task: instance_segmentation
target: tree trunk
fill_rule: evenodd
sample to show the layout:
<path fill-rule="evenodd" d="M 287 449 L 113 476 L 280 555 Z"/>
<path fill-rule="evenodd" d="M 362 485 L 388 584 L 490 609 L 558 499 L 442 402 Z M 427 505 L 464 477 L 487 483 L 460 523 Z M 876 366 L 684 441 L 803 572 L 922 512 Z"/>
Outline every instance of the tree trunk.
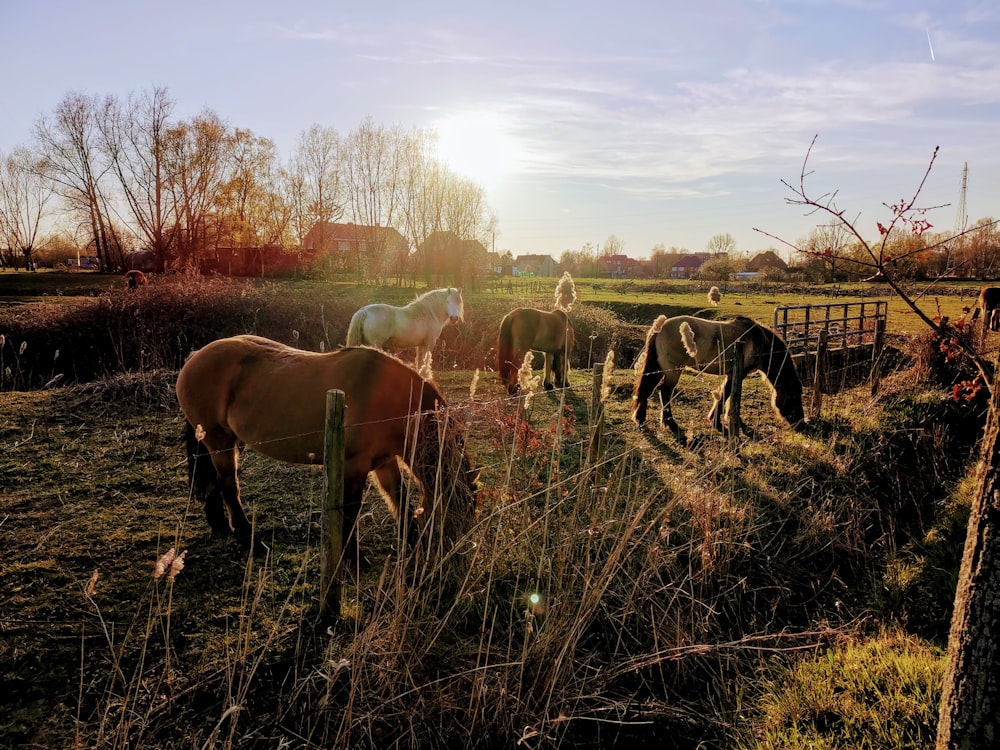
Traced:
<path fill-rule="evenodd" d="M 948 646 L 948 665 L 945 677 L 936 747 L 940 750 L 967 750 L 997 747 L 1000 742 L 1000 386 L 1000 373 L 993 384 L 991 404 L 982 448 L 976 494 L 973 501 L 957 590 Z"/>

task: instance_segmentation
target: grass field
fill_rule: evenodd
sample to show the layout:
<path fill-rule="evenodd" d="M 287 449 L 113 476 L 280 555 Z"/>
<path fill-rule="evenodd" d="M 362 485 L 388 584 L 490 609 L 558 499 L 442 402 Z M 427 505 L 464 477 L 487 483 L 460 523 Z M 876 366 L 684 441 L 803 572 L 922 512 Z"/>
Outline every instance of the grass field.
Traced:
<path fill-rule="evenodd" d="M 344 619 L 332 625 L 318 622 L 317 545 L 323 477 L 315 468 L 281 465 L 249 451 L 240 471 L 244 495 L 271 554 L 252 558 L 226 540 L 214 539 L 187 486 L 181 420 L 172 389 L 181 355 L 199 342 L 232 331 L 254 331 L 312 347 L 339 341 L 349 311 L 369 301 L 406 302 L 414 290 L 309 281 L 205 284 L 201 290 L 107 291 L 111 276 L 61 287 L 65 274 L 18 284 L 0 272 L 0 297 L 15 286 L 37 301 L 0 312 L 0 335 L 9 321 L 41 321 L 27 352 L 47 345 L 43 376 L 73 360 L 75 373 L 109 346 L 109 363 L 130 363 L 126 371 L 54 388 L 0 393 L 0 542 L 6 551 L 0 562 L 0 747 L 381 748 L 385 747 L 596 748 L 617 746 L 737 749 L 830 747 L 919 748 L 932 744 L 942 660 L 970 490 L 967 475 L 983 416 L 916 378 L 903 359 L 874 398 L 867 383 L 828 394 L 808 433 L 793 432 L 772 414 L 766 382 L 747 380 L 742 414 L 756 434 L 729 440 L 704 424 L 716 378 L 684 377 L 673 413 L 694 439 L 685 446 L 654 426 L 640 431 L 630 420 L 633 374 L 626 360 L 611 370 L 604 399 L 604 444 L 596 462 L 587 459 L 595 412 L 590 371 L 578 366 L 567 390 L 535 394 L 530 404 L 507 396 L 488 364 L 498 315 L 516 304 L 551 305 L 551 290 L 468 293 L 469 321 L 456 329 L 476 355 L 435 364 L 435 378 L 467 422 L 469 449 L 481 474 L 479 519 L 464 543 L 469 565 L 453 588 L 411 587 L 389 515 L 371 492 L 359 527 L 373 567 L 345 583 Z M 683 282 L 665 291 L 606 289 L 605 282 L 580 280 L 577 326 L 597 332 L 594 362 L 618 336 L 607 328 L 640 324 L 658 309 L 701 309 L 705 290 Z M 831 298 L 830 291 L 746 290 L 727 288 L 718 310 L 769 320 L 774 304 Z M 170 548 L 188 552 L 176 582 L 152 577 L 153 563 Z M 54 296 L 86 302 L 86 312 L 43 313 L 44 299 Z M 947 315 L 964 297 L 942 293 L 921 301 Z"/>

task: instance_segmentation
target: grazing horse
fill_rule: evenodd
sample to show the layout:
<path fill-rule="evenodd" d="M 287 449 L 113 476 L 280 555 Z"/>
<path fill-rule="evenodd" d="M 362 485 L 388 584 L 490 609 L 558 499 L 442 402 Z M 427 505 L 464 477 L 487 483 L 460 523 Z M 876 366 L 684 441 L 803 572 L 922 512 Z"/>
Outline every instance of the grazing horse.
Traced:
<path fill-rule="evenodd" d="M 241 504 L 237 473 L 241 451 L 247 446 L 271 458 L 290 463 L 315 464 L 323 462 L 327 390 L 338 389 L 345 392 L 344 543 L 349 555 L 357 552 L 354 530 L 369 473 L 398 523 L 401 540 L 415 541 L 425 531 L 443 532 L 443 538 L 453 542 L 469 527 L 475 509 L 477 477 L 464 451 L 464 435 L 448 411 L 443 393 L 396 357 L 369 347 L 344 348 L 326 353 L 305 352 L 261 337 L 243 335 L 217 340 L 190 355 L 178 375 L 176 395 L 186 420 L 189 476 L 197 496 L 204 501 L 207 519 L 215 535 L 234 535 L 242 544 L 250 544 L 253 530 Z M 417 508 L 409 508 L 401 466 L 416 483 L 421 499 Z"/>
<path fill-rule="evenodd" d="M 415 361 L 418 367 L 422 365 L 424 352 L 431 351 L 445 326 L 449 323 L 464 321 L 464 304 L 461 291 L 456 288 L 442 288 L 425 292 L 403 307 L 377 303 L 367 305 L 359 309 L 351 318 L 346 337 L 347 346 L 369 345 L 381 348 L 391 347 L 397 349 L 416 348 Z"/>
<path fill-rule="evenodd" d="M 147 277 L 142 271 L 136 270 L 130 270 L 124 274 L 124 282 L 127 289 L 133 291 L 139 287 L 147 285 L 148 281 Z"/>
<path fill-rule="evenodd" d="M 801 384 L 785 344 L 776 333 L 748 318 L 741 317 L 728 321 L 717 321 L 687 316 L 668 318 L 660 315 L 648 332 L 643 363 L 638 372 L 633 394 L 633 419 L 641 427 L 645 422 L 648 396 L 658 387 L 661 401 L 661 425 L 670 429 L 679 440 L 686 443 L 683 431 L 673 418 L 671 407 L 672 395 L 682 372 L 688 370 L 726 376 L 720 389 L 713 394 L 714 402 L 708 416 L 715 428 L 723 432 L 722 414 L 732 393 L 731 369 L 734 343 L 741 340 L 744 344 L 743 372 L 749 374 L 759 370 L 773 387 L 773 407 L 793 428 L 800 429 L 805 425 Z"/>
<path fill-rule="evenodd" d="M 514 308 L 501 321 L 497 346 L 497 365 L 500 378 L 510 395 L 514 395 L 519 389 L 517 374 L 527 352 L 533 350 L 545 353 L 544 378 L 543 383 L 546 390 L 554 388 L 551 382 L 553 373 L 558 387 L 567 387 L 569 370 L 568 357 L 573 348 L 575 335 L 573 326 L 564 310 L 558 309 L 549 312 L 531 308 Z"/>
<path fill-rule="evenodd" d="M 1000 287 L 988 286 L 982 289 L 979 295 L 976 308 L 973 312 L 972 320 L 976 320 L 982 312 L 984 321 L 984 325 L 988 326 L 989 330 L 996 331 L 1000 329 Z"/>

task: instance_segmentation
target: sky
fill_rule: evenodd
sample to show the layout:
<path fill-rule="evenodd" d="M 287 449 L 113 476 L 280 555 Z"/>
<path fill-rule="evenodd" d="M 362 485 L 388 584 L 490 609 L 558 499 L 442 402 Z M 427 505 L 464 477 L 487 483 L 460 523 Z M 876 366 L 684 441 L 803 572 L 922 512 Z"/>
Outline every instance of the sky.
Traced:
<path fill-rule="evenodd" d="M 791 194 L 783 180 L 797 186 L 808 153 L 807 188 L 816 196 L 828 194 L 866 234 L 891 215 L 886 206 L 913 195 L 940 147 L 918 202 L 936 230 L 952 230 L 961 222 L 963 167 L 969 165 L 964 209 L 970 220 L 1000 216 L 1000 5 L 992 0 L 549 0 L 490 2 L 344 0 L 89 0 L 1 0 L 0 68 L 3 74 L 0 152 L 31 143 L 32 125 L 71 92 L 122 97 L 164 86 L 176 103 L 175 118 L 184 120 L 210 108 L 228 123 L 274 140 L 283 159 L 292 154 L 297 137 L 314 123 L 348 134 L 368 118 L 380 125 L 436 129 L 443 161 L 483 186 L 498 222 L 492 249 L 559 256 L 564 250 L 601 249 L 613 235 L 627 255 L 647 258 L 657 245 L 700 251 L 718 234 L 730 234 L 741 254 L 774 247 L 782 255 L 827 219 L 786 203 Z"/>

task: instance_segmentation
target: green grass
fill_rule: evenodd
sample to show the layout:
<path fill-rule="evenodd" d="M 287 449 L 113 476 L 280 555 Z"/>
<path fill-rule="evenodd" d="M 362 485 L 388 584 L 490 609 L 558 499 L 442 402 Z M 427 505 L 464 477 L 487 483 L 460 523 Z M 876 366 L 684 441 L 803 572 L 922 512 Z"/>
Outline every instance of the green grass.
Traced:
<path fill-rule="evenodd" d="M 765 685 L 751 713 L 757 716 L 753 729 L 729 746 L 733 750 L 866 750 L 891 747 L 895 750 L 923 750 L 934 745 L 945 660 L 941 650 L 899 632 L 887 631 L 874 638 L 845 642 L 825 649 L 813 656 L 793 660 Z"/>

